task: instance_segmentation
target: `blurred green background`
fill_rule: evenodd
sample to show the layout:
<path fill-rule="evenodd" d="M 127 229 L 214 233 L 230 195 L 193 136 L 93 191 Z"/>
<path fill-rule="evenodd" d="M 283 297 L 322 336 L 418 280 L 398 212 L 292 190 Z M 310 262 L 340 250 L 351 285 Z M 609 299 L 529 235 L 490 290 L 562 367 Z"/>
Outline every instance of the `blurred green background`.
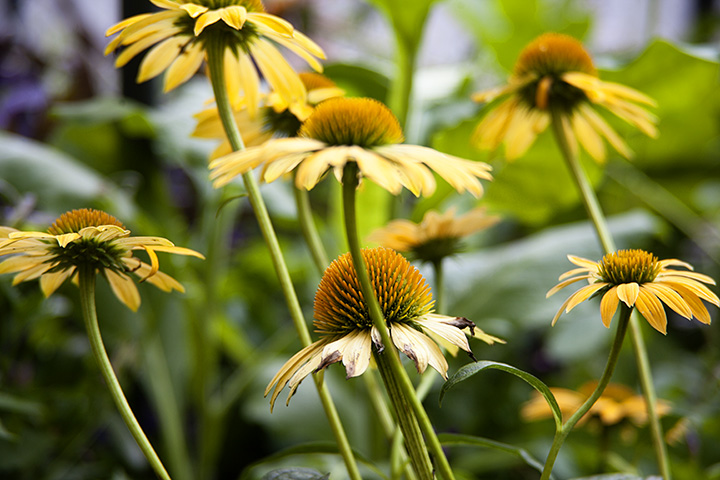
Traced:
<path fill-rule="evenodd" d="M 207 157 L 214 143 L 190 138 L 193 117 L 213 95 L 203 75 L 165 96 L 157 80 L 137 86 L 133 81 L 137 60 L 119 72 L 103 54 L 104 30 L 124 17 L 151 9 L 148 1 L 5 0 L 0 32 L 0 225 L 43 231 L 64 210 L 86 207 L 102 208 L 122 220 L 137 235 L 158 235 L 207 254 L 211 245 L 220 245 L 218 257 L 208 263 L 164 256 L 161 268 L 186 285 L 187 293 L 169 295 L 141 285 L 142 307 L 133 315 L 99 282 L 100 324 L 111 359 L 135 412 L 173 477 L 179 480 L 259 478 L 274 468 L 298 466 L 344 478 L 344 466 L 334 451 L 330 431 L 310 382 L 302 386 L 288 408 L 279 404 L 272 415 L 262 393 L 271 376 L 300 347 L 251 209 L 238 185 L 214 192 L 207 179 Z M 620 248 L 646 248 L 662 258 L 679 258 L 720 279 L 720 134 L 719 1 L 590 2 L 563 0 L 302 0 L 266 1 L 269 12 L 285 17 L 327 50 L 326 74 L 352 95 L 370 96 L 388 102 L 405 121 L 408 141 L 493 165 L 495 178 L 480 203 L 504 217 L 502 223 L 466 242 L 466 251 L 446 261 L 446 313 L 468 317 L 486 331 L 507 340 L 507 345 L 472 344 L 476 357 L 509 363 L 540 377 L 547 385 L 575 388 L 601 374 L 612 333 L 600 324 L 597 300 L 582 305 L 551 328 L 549 322 L 565 296 L 544 297 L 560 273 L 570 269 L 567 253 L 598 260 L 601 251 L 572 181 L 548 133 L 541 136 L 526 156 L 512 163 L 469 145 L 470 132 L 486 112 L 469 99 L 472 92 L 503 83 L 523 45 L 545 31 L 560 31 L 586 41 L 604 79 L 624 83 L 657 99 L 660 137 L 648 139 L 620 122 L 612 122 L 637 155 L 631 162 L 612 155 L 604 168 L 583 157 Z M 34 281 L 13 287 L 11 275 L 0 277 L 0 478 L 29 480 L 92 479 L 149 479 L 154 477 L 116 411 L 91 356 L 80 315 L 76 287 L 68 283 L 46 300 Z M 676 479 L 720 479 L 720 341 L 716 325 L 706 326 L 669 314 L 668 336 L 644 327 L 659 397 L 672 402 L 672 412 L 662 420 L 666 432 L 682 421 L 684 432 L 669 448 Z M 453 388 L 438 407 L 439 376 L 425 403 L 438 431 L 490 438 L 519 447 L 543 460 L 554 434 L 551 420 L 526 424 L 518 413 L 531 394 L 531 387 L 512 376 L 492 370 Z M 342 368 L 331 367 L 325 375 L 368 479 L 387 471 L 387 446 L 358 380 L 345 380 Z M 289 184 L 262 186 L 308 320 L 312 319 L 312 299 L 320 277 L 301 238 Z M 460 479 L 531 479 L 539 476 L 520 456 L 474 446 L 453 446 L 448 455 Z M 608 471 L 647 476 L 656 471 L 648 429 L 622 425 L 609 431 Z M 585 426 L 574 432 L 562 451 L 555 471 L 558 479 L 600 474 L 602 431 Z M 316 220 L 332 258 L 343 252 L 337 182 L 328 179 L 311 192 Z M 393 212 L 418 221 L 428 209 L 470 208 L 478 202 L 439 182 L 437 194 L 418 201 L 405 192 Z M 389 195 L 369 184 L 361 195 L 363 236 L 390 219 Z M 614 379 L 640 392 L 630 348 L 623 352 Z M 451 361 L 450 374 L 471 360 L 462 356 Z M 418 265 L 431 282 L 431 269 Z"/>

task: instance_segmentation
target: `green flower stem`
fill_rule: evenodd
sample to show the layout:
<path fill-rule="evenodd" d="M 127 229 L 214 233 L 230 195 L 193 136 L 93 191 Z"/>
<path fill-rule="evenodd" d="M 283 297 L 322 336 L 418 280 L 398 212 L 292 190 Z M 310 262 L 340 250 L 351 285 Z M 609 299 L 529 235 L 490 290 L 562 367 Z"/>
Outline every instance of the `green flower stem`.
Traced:
<path fill-rule="evenodd" d="M 632 309 L 621 303 L 621 308 L 617 330 L 615 336 L 604 371 L 595 389 L 588 399 L 571 416 L 556 433 L 541 476 L 541 480 L 549 480 L 553 467 L 558 454 L 563 443 L 576 424 L 590 409 L 602 394 L 610 380 L 618 360 L 619 355 L 627 330 Z"/>
<path fill-rule="evenodd" d="M 390 355 L 374 352 L 374 356 L 383 381 L 396 413 L 397 419 L 404 438 L 406 448 L 410 455 L 410 461 L 413 468 L 420 480 L 433 480 L 432 466 L 425 443 L 416 418 L 401 389 L 398 378 L 395 376 L 388 357 L 395 353 L 389 351 Z"/>
<path fill-rule="evenodd" d="M 630 318 L 630 334 L 644 398 L 646 402 L 648 417 L 652 435 L 654 448 L 661 474 L 664 480 L 671 480 L 670 463 L 663 437 L 663 433 L 656 407 L 656 393 L 652 378 L 647 351 L 643 338 L 637 313 Z M 557 142 L 563 156 L 580 191 L 585 207 L 597 233 L 605 254 L 614 252 L 616 248 L 603 213 L 596 196 L 574 150 L 570 146 L 570 142 L 562 126 L 561 112 L 551 110 L 553 131 Z"/>
<path fill-rule="evenodd" d="M 307 191 L 294 187 L 294 191 L 299 221 L 303 235 L 308 246 L 319 274 L 322 275 L 329 264 L 327 255 L 312 217 L 312 211 Z M 367 387 L 371 403 L 375 411 L 381 427 L 386 437 L 391 440 L 395 434 L 395 425 L 382 393 L 377 384 L 377 379 L 371 370 L 362 376 Z"/>
<path fill-rule="evenodd" d="M 345 226 L 348 243 L 355 268 L 364 298 L 374 325 L 381 337 L 385 350 L 384 354 L 387 359 L 388 368 L 396 380 L 401 393 L 407 403 L 413 411 L 430 450 L 434 458 L 436 469 L 442 479 L 449 480 L 454 480 L 454 476 L 437 436 L 424 408 L 415 394 L 415 390 L 407 374 L 393 345 L 388 328 L 373 289 L 365 263 L 361 252 L 357 229 L 355 198 L 355 191 L 358 184 L 358 168 L 356 163 L 350 162 L 345 165 L 343 173 L 343 205 Z M 410 450 L 412 446 L 408 445 L 408 454 L 412 457 L 423 453 Z"/>
<path fill-rule="evenodd" d="M 82 313 L 93 353 L 110 392 L 114 402 L 133 437 L 153 469 L 161 480 L 170 480 L 170 477 L 136 419 L 128 403 L 108 357 L 103 343 L 98 324 L 95 300 L 95 268 L 87 265 L 79 268 L 79 288 Z"/>
<path fill-rule="evenodd" d="M 321 275 L 329 264 L 329 260 L 323 244 L 312 217 L 312 211 L 309 198 L 309 191 L 293 186 L 293 190 L 296 203 L 298 218 L 303 236 L 310 251 L 315 265 Z"/>
<path fill-rule="evenodd" d="M 444 280 L 443 259 L 439 259 L 432 262 L 434 272 L 435 284 L 434 292 L 435 300 L 434 309 L 437 314 L 442 314 L 444 310 Z"/>
<path fill-rule="evenodd" d="M 303 346 L 311 345 L 311 338 L 275 232 L 256 180 L 251 171 L 242 175 L 248 195 L 269 252 L 294 324 Z M 207 52 L 208 68 L 219 115 L 233 151 L 245 149 L 241 134 L 234 119 L 225 84 L 223 59 L 224 45 L 219 41 L 209 42 Z M 361 476 L 349 442 L 332 399 L 321 375 L 313 376 L 321 401 L 349 475 L 352 480 L 361 480 Z"/>

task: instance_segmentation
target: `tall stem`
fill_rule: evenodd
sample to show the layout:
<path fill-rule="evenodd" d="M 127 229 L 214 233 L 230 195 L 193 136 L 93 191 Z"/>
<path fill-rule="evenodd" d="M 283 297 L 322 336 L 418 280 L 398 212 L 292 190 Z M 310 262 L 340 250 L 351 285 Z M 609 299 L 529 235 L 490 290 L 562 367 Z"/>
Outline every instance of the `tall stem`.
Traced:
<path fill-rule="evenodd" d="M 621 308 L 617 330 L 615 336 L 604 371 L 595 389 L 590 396 L 571 416 L 556 433 L 541 476 L 541 480 L 549 480 L 553 467 L 558 454 L 563 443 L 577 422 L 587 413 L 604 391 L 612 375 L 615 368 L 627 329 L 632 310 L 621 302 Z"/>
<path fill-rule="evenodd" d="M 552 124 L 555 137 L 562 154 L 580 191 L 583 202 L 596 231 L 605 254 L 614 252 L 616 248 L 602 210 L 594 191 L 581 166 L 575 150 L 571 147 L 567 128 L 562 114 L 556 110 L 551 110 Z M 671 480 L 670 463 L 663 437 L 663 433 L 656 406 L 656 395 L 646 347 L 643 338 L 638 315 L 636 312 L 630 319 L 630 334 L 642 389 L 645 400 L 654 448 L 661 474 L 664 480 Z"/>
<path fill-rule="evenodd" d="M 304 238 L 313 258 L 314 263 L 321 276 L 329 263 L 328 257 L 312 216 L 312 209 L 310 204 L 309 191 L 293 186 L 293 190 L 295 198 L 299 224 Z"/>
<path fill-rule="evenodd" d="M 95 268 L 89 265 L 85 265 L 79 268 L 79 282 L 80 298 L 82 313 L 93 354 L 112 396 L 114 402 L 133 437 L 153 469 L 162 480 L 170 480 L 170 477 L 146 436 L 134 415 L 128 403 L 108 357 L 101 336 L 97 319 L 95 299 Z"/>
<path fill-rule="evenodd" d="M 432 480 L 433 476 L 431 462 L 417 420 L 403 394 L 393 370 L 389 365 L 388 354 L 375 352 L 374 356 L 383 381 L 396 413 L 397 420 L 403 435 L 407 451 L 411 452 L 410 461 L 413 469 L 417 474 L 419 480 Z M 396 354 L 392 352 L 387 352 L 391 355 Z"/>
<path fill-rule="evenodd" d="M 400 391 L 413 411 L 433 457 L 438 472 L 441 478 L 448 480 L 454 480 L 454 476 L 437 436 L 424 408 L 421 403 L 393 345 L 390 334 L 370 280 L 366 265 L 362 256 L 357 230 L 355 198 L 355 191 L 358 184 L 358 168 L 356 163 L 349 162 L 344 166 L 343 177 L 343 200 L 344 220 L 347 238 L 353 263 L 373 324 L 378 331 L 383 343 L 386 347 L 385 352 L 388 366 L 397 382 Z M 421 453 L 409 450 L 408 454 L 412 457 Z"/>
<path fill-rule="evenodd" d="M 434 272 L 435 286 L 434 290 L 435 294 L 435 302 L 434 306 L 435 312 L 442 314 L 444 310 L 444 282 L 443 259 L 439 259 L 432 262 Z"/>
<path fill-rule="evenodd" d="M 249 198 L 263 236 L 271 256 L 272 262 L 296 330 L 303 346 L 311 345 L 311 338 L 275 232 L 257 182 L 251 171 L 242 175 Z M 229 141 L 234 152 L 245 148 L 241 135 L 235 122 L 225 84 L 223 59 L 224 47 L 221 41 L 209 42 L 207 52 L 208 68 L 219 115 Z M 335 405 L 321 375 L 314 375 L 314 379 L 320 399 L 334 435 L 339 450 L 344 460 L 349 476 L 352 480 L 361 480 L 361 476 L 349 442 L 341 422 Z"/>

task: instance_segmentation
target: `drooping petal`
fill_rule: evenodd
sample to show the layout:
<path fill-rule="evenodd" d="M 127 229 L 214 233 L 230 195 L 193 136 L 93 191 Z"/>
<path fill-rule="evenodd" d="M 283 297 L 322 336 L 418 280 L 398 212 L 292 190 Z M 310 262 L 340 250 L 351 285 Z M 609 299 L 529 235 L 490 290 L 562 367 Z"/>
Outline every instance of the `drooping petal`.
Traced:
<path fill-rule="evenodd" d="M 626 283 L 617 285 L 617 294 L 618 298 L 622 301 L 629 307 L 633 307 L 637 298 L 640 289 L 639 285 L 635 282 Z"/>
<path fill-rule="evenodd" d="M 194 42 L 187 47 L 173 62 L 167 70 L 164 80 L 164 92 L 167 92 L 175 88 L 189 79 L 198 71 L 204 59 L 204 51 L 202 45 L 198 42 Z"/>
<path fill-rule="evenodd" d="M 620 300 L 617 291 L 617 286 L 614 286 L 605 293 L 602 298 L 600 307 L 601 313 L 601 319 L 604 326 L 608 328 L 616 311 Z"/>
<path fill-rule="evenodd" d="M 643 285 L 643 288 L 654 294 L 663 302 L 680 315 L 688 319 L 692 319 L 692 310 L 678 293 L 674 289 L 667 285 L 661 283 L 652 282 Z"/>
<path fill-rule="evenodd" d="M 103 273 L 107 279 L 110 285 L 112 290 L 118 299 L 134 312 L 138 311 L 141 301 L 140 296 L 136 286 L 133 280 L 124 274 L 120 274 L 111 269 L 104 269 Z"/>
<path fill-rule="evenodd" d="M 69 278 L 75 273 L 75 267 L 71 267 L 66 269 L 65 269 L 58 272 L 46 273 L 40 277 L 40 284 L 41 290 L 46 298 L 56 291 L 62 283 Z"/>
<path fill-rule="evenodd" d="M 637 309 L 653 328 L 662 333 L 667 334 L 667 320 L 665 311 L 659 299 L 651 292 L 646 289 L 645 290 L 644 285 L 640 287 L 640 291 L 637 299 L 635 305 Z"/>

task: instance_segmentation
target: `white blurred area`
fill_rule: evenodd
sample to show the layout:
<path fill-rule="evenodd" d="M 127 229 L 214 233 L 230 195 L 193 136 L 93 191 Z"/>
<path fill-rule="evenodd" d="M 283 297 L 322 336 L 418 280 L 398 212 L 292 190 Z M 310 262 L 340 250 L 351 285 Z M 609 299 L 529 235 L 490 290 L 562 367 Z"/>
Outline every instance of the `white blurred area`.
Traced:
<path fill-rule="evenodd" d="M 79 66 L 84 67 L 94 96 L 118 92 L 120 80 L 111 58 L 103 56 L 103 50 L 108 41 L 105 37 L 106 29 L 121 19 L 121 0 L 0 0 L 0 37 L 5 47 L 2 55 L 3 71 L 8 71 L 8 62 L 17 69 L 32 68 L 32 62 L 44 61 L 43 83 L 51 96 L 60 96 L 71 84 Z M 391 73 L 394 56 L 394 38 L 386 18 L 370 3 L 364 0 L 266 0 L 267 9 L 289 14 L 298 27 L 310 34 L 327 52 L 329 61 L 357 62 Z M 579 0 L 573 3 L 574 8 L 588 9 L 594 20 L 586 43 L 593 54 L 638 52 L 655 37 L 679 41 L 689 41 L 697 20 L 697 0 Z M 458 18 L 457 11 L 464 3 L 482 0 L 442 0 L 433 5 L 424 33 L 417 67 L 445 65 L 464 61 L 476 53 L 475 38 Z M 502 8 L 502 1 L 483 0 L 490 10 Z M 720 0 L 712 0 L 712 12 L 720 16 Z M 562 0 L 544 0 L 547 6 Z M 719 33 L 715 27 L 715 40 Z"/>

